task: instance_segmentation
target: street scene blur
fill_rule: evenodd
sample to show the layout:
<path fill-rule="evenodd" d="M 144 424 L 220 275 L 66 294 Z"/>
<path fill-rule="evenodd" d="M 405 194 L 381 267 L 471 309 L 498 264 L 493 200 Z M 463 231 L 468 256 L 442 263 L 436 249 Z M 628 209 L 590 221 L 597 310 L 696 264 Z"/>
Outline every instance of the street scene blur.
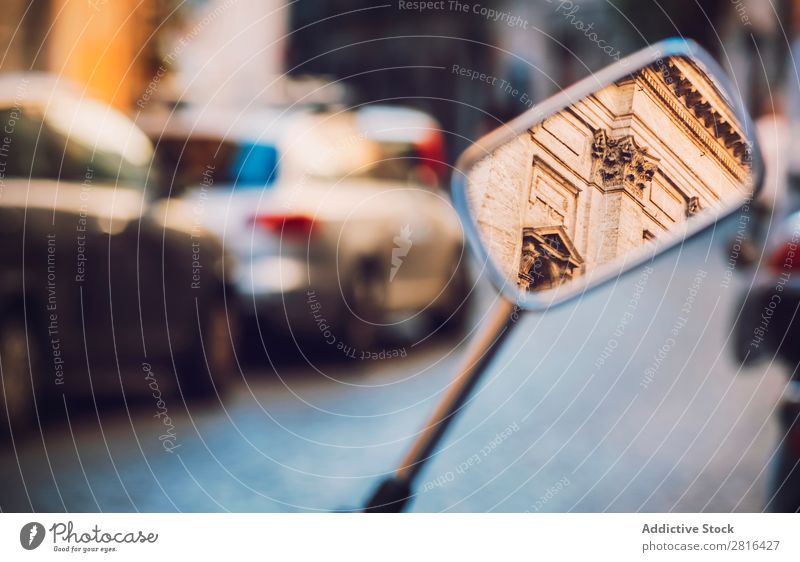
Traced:
<path fill-rule="evenodd" d="M 370 2 L 358 0 L 6 0 L 0 26 L 0 512 L 360 511 L 381 481 L 395 473 L 441 400 L 446 399 L 465 352 L 504 298 L 497 277 L 520 293 L 512 318 L 514 327 L 416 477 L 408 509 L 421 512 L 790 511 L 800 510 L 799 278 L 800 164 L 793 148 L 800 134 L 800 8 L 798 0 L 537 0 Z M 720 75 L 691 56 L 657 56 L 609 81 L 601 71 L 640 49 L 672 37 L 694 40 L 722 70 Z M 585 278 L 586 285 L 569 302 L 522 314 L 524 298 Z M 512 121 L 584 78 L 588 91 L 517 130 Z M 588 291 L 595 270 L 617 263 L 619 272 Z M 462 209 L 449 187 L 454 179 L 467 185 Z M 499 148 L 484 140 L 493 131 L 508 135 Z M 467 169 L 463 151 L 481 155 Z"/>

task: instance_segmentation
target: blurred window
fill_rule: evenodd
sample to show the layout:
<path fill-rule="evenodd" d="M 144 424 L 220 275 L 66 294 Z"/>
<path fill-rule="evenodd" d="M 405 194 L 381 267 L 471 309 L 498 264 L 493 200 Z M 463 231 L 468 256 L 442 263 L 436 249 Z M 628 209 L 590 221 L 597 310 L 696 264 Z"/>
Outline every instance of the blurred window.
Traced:
<path fill-rule="evenodd" d="M 278 151 L 273 145 L 223 141 L 213 138 L 161 138 L 156 145 L 156 158 L 166 193 L 174 193 L 189 187 L 203 185 L 209 187 L 214 185 L 229 188 L 233 185 L 240 187 L 264 187 L 272 185 L 276 180 L 278 169 Z"/>
<path fill-rule="evenodd" d="M 409 179 L 419 162 L 416 157 L 416 152 L 413 145 L 404 143 L 394 142 L 376 142 L 380 156 L 372 166 L 362 169 L 358 175 L 380 179 L 399 181 L 405 181 Z"/>
<path fill-rule="evenodd" d="M 428 117 L 422 116 L 423 122 L 409 121 L 418 114 L 410 115 L 405 111 L 384 109 L 374 111 L 344 112 L 333 115 L 322 113 L 297 122 L 292 132 L 286 158 L 288 167 L 305 175 L 331 181 L 336 181 L 343 178 L 361 178 L 418 183 L 422 177 L 425 184 L 436 184 L 444 159 L 442 135 L 433 129 L 424 135 L 419 134 L 428 127 Z M 366 117 L 362 119 L 360 113 L 365 113 Z"/>
<path fill-rule="evenodd" d="M 380 142 L 368 141 L 374 148 L 373 152 L 364 153 L 362 158 L 342 159 L 350 165 L 341 165 L 324 170 L 319 166 L 310 166 L 305 168 L 306 173 L 320 178 L 337 180 L 344 177 L 373 179 L 402 182 L 409 181 L 415 183 L 420 182 L 420 175 L 432 173 L 435 178 L 435 170 L 434 163 L 421 152 L 414 144 L 402 142 Z"/>
<path fill-rule="evenodd" d="M 358 143 L 354 143 L 341 147 L 331 144 L 334 148 L 324 147 L 314 151 L 312 147 L 298 151 L 292 162 L 303 173 L 316 178 L 327 180 L 338 180 L 346 177 L 353 178 L 366 178 L 397 181 L 407 181 L 421 162 L 413 145 L 407 143 L 377 142 L 366 139 L 359 139 Z"/>
<path fill-rule="evenodd" d="M 0 109 L 0 123 L 3 129 L 2 135 L 2 149 L 0 149 L 0 171 L 5 177 L 14 178 L 47 177 L 48 173 L 49 159 L 44 157 L 35 158 L 37 141 L 42 121 L 26 109 L 16 107 Z"/>

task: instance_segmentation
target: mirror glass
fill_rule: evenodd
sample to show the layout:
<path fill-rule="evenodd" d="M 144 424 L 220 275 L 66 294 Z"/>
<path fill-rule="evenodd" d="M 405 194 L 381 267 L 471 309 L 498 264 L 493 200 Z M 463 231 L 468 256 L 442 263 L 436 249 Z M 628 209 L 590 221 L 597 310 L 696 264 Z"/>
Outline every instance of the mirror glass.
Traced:
<path fill-rule="evenodd" d="M 466 171 L 466 194 L 470 215 L 486 253 L 508 286 L 516 288 L 522 296 L 535 292 L 554 290 L 617 262 L 617 272 L 630 254 L 658 239 L 685 232 L 688 224 L 713 221 L 752 195 L 754 183 L 751 172 L 752 144 L 728 94 L 697 61 L 683 57 L 663 58 L 571 103 L 480 158 Z"/>

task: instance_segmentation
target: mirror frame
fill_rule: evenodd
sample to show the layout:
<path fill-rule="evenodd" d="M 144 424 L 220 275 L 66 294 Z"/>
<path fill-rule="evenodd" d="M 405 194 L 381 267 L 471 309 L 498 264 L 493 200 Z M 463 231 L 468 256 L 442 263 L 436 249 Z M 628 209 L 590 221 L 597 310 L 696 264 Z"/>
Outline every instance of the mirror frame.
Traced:
<path fill-rule="evenodd" d="M 540 103 L 474 142 L 456 161 L 451 181 L 451 196 L 474 254 L 488 271 L 491 281 L 502 295 L 522 310 L 543 311 L 567 302 L 573 298 L 623 275 L 652 260 L 657 256 L 712 227 L 753 201 L 761 190 L 764 176 L 764 165 L 753 123 L 741 97 L 728 76 L 711 56 L 694 41 L 681 38 L 670 38 L 654 44 L 624 58 L 583 79 Z M 638 70 L 667 57 L 687 57 L 698 61 L 732 104 L 732 110 L 746 132 L 751 132 L 751 166 L 753 182 L 753 192 L 749 199 L 722 207 L 716 216 L 709 214 L 688 222 L 682 231 L 660 237 L 625 256 L 625 265 L 621 267 L 618 260 L 599 267 L 590 275 L 582 277 L 558 288 L 541 293 L 525 293 L 509 283 L 489 254 L 482 240 L 468 202 L 467 177 L 473 165 L 530 128 L 588 96 L 630 74 L 632 69 Z"/>

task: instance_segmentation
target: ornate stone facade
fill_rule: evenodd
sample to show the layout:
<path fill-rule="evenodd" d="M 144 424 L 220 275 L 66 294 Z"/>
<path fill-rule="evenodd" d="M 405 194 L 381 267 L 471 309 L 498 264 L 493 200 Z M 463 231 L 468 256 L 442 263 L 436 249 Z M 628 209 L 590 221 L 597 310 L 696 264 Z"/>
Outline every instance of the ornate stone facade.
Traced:
<path fill-rule="evenodd" d="M 677 226 L 700 212 L 720 207 L 723 201 L 744 197 L 749 179 L 749 146 L 725 99 L 713 83 L 690 60 L 673 58 L 661 61 L 611 85 L 559 112 L 500 148 L 477 164 L 469 179 L 470 204 L 490 253 L 498 261 L 509 282 L 531 290 L 545 289 L 604 264 Z"/>
<path fill-rule="evenodd" d="M 598 162 L 597 169 L 598 181 L 607 191 L 616 188 L 627 188 L 636 197 L 641 198 L 645 188 L 649 187 L 654 175 L 658 168 L 658 161 L 648 154 L 647 147 L 639 147 L 632 135 L 614 139 L 609 139 L 607 130 L 600 129 L 595 132 L 592 147 L 592 155 Z"/>

